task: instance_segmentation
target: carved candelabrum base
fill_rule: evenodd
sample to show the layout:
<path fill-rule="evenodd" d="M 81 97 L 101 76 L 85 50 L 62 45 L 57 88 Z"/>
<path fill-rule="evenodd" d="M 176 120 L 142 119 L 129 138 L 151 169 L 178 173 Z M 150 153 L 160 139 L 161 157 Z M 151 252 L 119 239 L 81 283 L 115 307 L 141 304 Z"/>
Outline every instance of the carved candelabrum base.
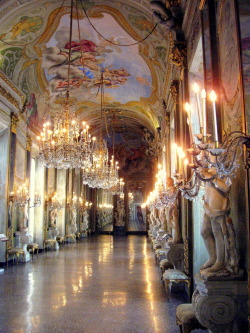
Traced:
<path fill-rule="evenodd" d="M 247 312 L 247 281 L 242 281 L 236 280 L 226 281 L 204 280 L 198 273 L 195 278 L 196 288 L 193 294 L 192 301 L 193 307 L 196 317 L 203 326 L 209 329 L 209 332 L 216 333 L 231 333 L 236 332 L 238 333 L 247 331 L 247 318 L 244 317 Z"/>
<path fill-rule="evenodd" d="M 25 256 L 21 256 L 19 261 L 22 262 L 27 262 L 31 260 L 30 254 L 27 250 L 27 244 L 31 242 L 32 238 L 29 231 L 25 230 L 21 231 L 17 231 L 16 234 L 16 247 L 18 248 L 22 248 L 24 251 L 25 252 Z"/>

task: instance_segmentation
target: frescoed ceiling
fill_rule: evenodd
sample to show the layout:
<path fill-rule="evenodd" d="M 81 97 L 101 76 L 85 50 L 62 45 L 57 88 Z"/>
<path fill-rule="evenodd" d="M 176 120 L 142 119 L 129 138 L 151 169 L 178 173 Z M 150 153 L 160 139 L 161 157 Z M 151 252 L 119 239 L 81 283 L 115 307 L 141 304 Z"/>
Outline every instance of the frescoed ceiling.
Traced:
<path fill-rule="evenodd" d="M 159 124 L 159 119 L 161 112 L 161 99 L 165 74 L 165 59 L 168 40 L 168 36 L 159 25 L 145 41 L 132 46 L 120 46 L 124 44 L 133 44 L 144 38 L 151 32 L 155 25 L 149 7 L 149 1 L 78 1 L 80 39 L 78 34 L 76 8 L 73 13 L 73 24 L 70 85 L 70 100 L 75 111 L 81 119 L 87 121 L 96 135 L 100 130 L 100 95 L 99 90 L 101 74 L 103 72 L 104 88 L 104 98 L 107 121 L 103 126 L 111 131 L 110 111 L 118 110 L 119 114 L 116 127 L 127 143 L 132 142 L 125 138 L 130 133 L 134 133 L 137 137 L 137 144 L 132 145 L 142 148 L 142 135 L 145 128 L 154 135 Z M 69 45 L 70 1 L 11 1 L 1 1 L 0 8 L 0 38 L 6 43 L 0 42 L 0 67 L 8 76 L 27 96 L 26 110 L 29 125 L 35 131 L 39 129 L 45 119 L 61 110 L 67 88 L 67 81 Z M 83 10 L 82 5 L 87 12 L 89 18 L 95 29 L 91 25 Z M 99 31 L 105 38 L 100 36 Z"/>

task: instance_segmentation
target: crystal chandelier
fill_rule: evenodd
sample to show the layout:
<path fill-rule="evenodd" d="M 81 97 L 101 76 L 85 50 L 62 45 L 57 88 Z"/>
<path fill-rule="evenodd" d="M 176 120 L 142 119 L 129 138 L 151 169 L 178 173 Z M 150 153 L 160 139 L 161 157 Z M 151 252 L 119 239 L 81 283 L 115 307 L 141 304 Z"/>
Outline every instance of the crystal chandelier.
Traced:
<path fill-rule="evenodd" d="M 63 111 L 59 113 L 57 113 L 52 122 L 46 122 L 43 126 L 43 130 L 40 136 L 37 137 L 39 143 L 40 157 L 43 165 L 49 168 L 67 169 L 72 168 L 84 168 L 91 165 L 91 160 L 95 138 L 91 138 L 91 134 L 89 134 L 89 127 L 84 121 L 82 130 L 74 111 L 70 107 L 69 99 L 70 83 L 71 54 L 72 42 L 72 26 L 73 0 L 71 2 L 70 27 L 69 54 L 68 59 L 68 79 L 66 96 L 66 100 Z"/>
<path fill-rule="evenodd" d="M 100 86 L 101 100 L 101 117 L 100 136 L 99 140 L 95 140 L 91 146 L 91 157 L 87 160 L 91 162 L 82 166 L 83 172 L 83 184 L 93 188 L 98 188 L 109 189 L 115 186 L 119 183 L 118 166 L 118 162 L 114 160 L 114 154 L 109 162 L 109 156 L 107 142 L 103 138 L 102 132 L 103 108 L 104 91 L 103 86 L 103 71 L 101 74 Z"/>

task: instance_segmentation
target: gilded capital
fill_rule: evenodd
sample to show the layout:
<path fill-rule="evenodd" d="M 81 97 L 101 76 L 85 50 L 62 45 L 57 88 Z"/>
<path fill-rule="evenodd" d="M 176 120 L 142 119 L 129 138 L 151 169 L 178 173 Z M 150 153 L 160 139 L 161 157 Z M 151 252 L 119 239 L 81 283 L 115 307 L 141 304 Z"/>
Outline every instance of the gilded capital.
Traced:
<path fill-rule="evenodd" d="M 32 138 L 28 135 L 27 134 L 26 141 L 26 146 L 28 151 L 31 151 L 32 143 Z"/>
<path fill-rule="evenodd" d="M 167 8 L 171 7 L 175 7 L 179 6 L 180 0 L 168 0 L 170 1 L 167 0 L 166 2 L 166 6 Z"/>
<path fill-rule="evenodd" d="M 170 94 L 171 94 L 173 99 L 175 103 L 177 103 L 179 99 L 179 93 L 178 89 L 179 83 L 177 80 L 173 80 L 171 83 L 170 88 Z"/>
<path fill-rule="evenodd" d="M 18 124 L 20 123 L 20 120 L 18 116 L 14 113 L 11 115 L 11 131 L 16 134 Z"/>
<path fill-rule="evenodd" d="M 172 62 L 175 66 L 183 68 L 184 67 L 186 62 L 187 52 L 186 43 L 182 43 L 174 42 L 173 41 L 172 46 L 170 53 L 170 58 Z"/>
<path fill-rule="evenodd" d="M 168 112 L 166 112 L 165 119 L 165 121 L 167 129 L 169 129 L 170 125 L 170 113 Z"/>

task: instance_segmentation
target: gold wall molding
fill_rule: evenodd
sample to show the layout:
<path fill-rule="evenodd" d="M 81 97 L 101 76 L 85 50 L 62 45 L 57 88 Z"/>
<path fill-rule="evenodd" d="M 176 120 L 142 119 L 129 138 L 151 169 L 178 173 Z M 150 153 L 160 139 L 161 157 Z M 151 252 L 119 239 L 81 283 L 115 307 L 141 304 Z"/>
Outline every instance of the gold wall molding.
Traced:
<path fill-rule="evenodd" d="M 20 118 L 15 114 L 13 113 L 11 116 L 11 131 L 16 134 L 17 130 L 17 127 L 20 122 Z"/>

